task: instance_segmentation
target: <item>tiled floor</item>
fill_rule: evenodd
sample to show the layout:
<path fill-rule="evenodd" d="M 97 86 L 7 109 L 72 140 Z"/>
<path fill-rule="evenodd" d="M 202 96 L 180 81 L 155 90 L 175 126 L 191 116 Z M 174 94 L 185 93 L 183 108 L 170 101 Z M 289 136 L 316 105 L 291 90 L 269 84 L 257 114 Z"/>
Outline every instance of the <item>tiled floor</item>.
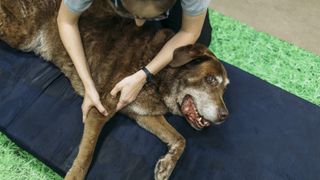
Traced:
<path fill-rule="evenodd" d="M 251 26 L 260 31 L 266 32 L 279 38 L 295 44 L 298 46 L 320 55 L 320 0 L 211 0 L 211 8 L 223 14 L 239 20 Z"/>

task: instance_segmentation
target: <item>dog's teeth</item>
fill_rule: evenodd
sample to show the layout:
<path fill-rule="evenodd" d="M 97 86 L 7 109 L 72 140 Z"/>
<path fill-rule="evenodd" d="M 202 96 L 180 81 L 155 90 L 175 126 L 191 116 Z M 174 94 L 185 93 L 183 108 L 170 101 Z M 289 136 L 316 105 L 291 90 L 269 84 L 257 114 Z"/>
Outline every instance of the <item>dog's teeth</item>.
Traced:
<path fill-rule="evenodd" d="M 205 126 L 205 125 L 201 120 L 200 122 L 201 126 Z"/>
<path fill-rule="evenodd" d="M 198 111 L 197 110 L 196 108 L 195 110 L 196 114 L 199 115 Z"/>
<path fill-rule="evenodd" d="M 198 118 L 198 121 L 201 126 L 205 126 L 205 125 L 202 121 L 202 117 Z"/>

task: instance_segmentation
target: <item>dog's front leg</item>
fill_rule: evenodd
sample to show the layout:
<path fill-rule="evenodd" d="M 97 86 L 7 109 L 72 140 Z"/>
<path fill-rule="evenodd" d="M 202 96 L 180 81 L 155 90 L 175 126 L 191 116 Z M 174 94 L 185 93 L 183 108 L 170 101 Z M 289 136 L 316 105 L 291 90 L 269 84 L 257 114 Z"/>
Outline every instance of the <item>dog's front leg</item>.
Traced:
<path fill-rule="evenodd" d="M 138 124 L 142 127 L 150 132 L 156 136 L 168 145 L 168 153 L 161 158 L 157 163 L 154 172 L 154 176 L 156 180 L 168 180 L 177 162 L 182 154 L 185 147 L 185 140 L 182 135 L 179 134 L 166 120 L 163 115 L 157 116 L 136 116 L 135 118 Z"/>
<path fill-rule="evenodd" d="M 84 130 L 77 157 L 74 161 L 72 166 L 68 172 L 65 177 L 65 180 L 83 180 L 85 177 L 92 160 L 92 158 L 97 141 L 98 138 L 101 131 L 101 130 L 106 122 L 114 115 L 112 114 L 111 114 L 106 117 L 101 114 L 96 108 L 92 108 L 88 114 L 88 116 L 84 125 Z"/>

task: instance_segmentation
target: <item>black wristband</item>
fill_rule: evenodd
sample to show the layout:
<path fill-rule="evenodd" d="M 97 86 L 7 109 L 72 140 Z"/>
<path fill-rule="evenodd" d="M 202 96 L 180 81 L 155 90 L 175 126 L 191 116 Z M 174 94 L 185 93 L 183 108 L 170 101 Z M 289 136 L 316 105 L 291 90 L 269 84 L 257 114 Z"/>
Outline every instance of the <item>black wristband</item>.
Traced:
<path fill-rule="evenodd" d="M 149 82 L 153 80 L 153 76 L 155 76 L 151 73 L 150 72 L 146 67 L 142 67 L 141 70 L 143 70 L 145 72 L 147 79 L 146 77 L 147 82 Z"/>

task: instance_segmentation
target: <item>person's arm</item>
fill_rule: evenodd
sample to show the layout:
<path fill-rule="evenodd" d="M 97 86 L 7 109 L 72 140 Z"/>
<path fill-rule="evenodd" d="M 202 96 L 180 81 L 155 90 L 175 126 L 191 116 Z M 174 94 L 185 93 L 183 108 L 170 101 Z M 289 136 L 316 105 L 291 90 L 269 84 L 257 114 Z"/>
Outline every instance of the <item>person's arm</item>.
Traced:
<path fill-rule="evenodd" d="M 154 58 L 146 67 L 152 74 L 156 74 L 168 64 L 170 63 L 173 57 L 173 53 L 176 48 L 190 44 L 194 44 L 198 39 L 201 33 L 201 32 L 207 11 L 204 12 L 196 16 L 189 16 L 184 13 L 183 12 L 182 19 L 182 23 L 181 28 L 164 46 L 161 50 Z"/>
<path fill-rule="evenodd" d="M 157 73 L 172 61 L 173 55 L 174 50 L 179 47 L 186 45 L 195 43 L 200 36 L 203 25 L 207 11 L 206 11 L 196 16 L 189 16 L 183 13 L 182 18 L 182 26 L 179 32 L 172 37 L 163 47 L 160 51 L 154 58 L 146 67 L 153 75 Z M 141 70 L 132 75 L 125 78 L 121 81 L 114 87 L 110 93 L 112 96 L 116 96 L 117 92 L 122 92 L 117 106 L 117 110 L 119 110 L 134 100 L 142 88 L 146 81 L 146 77 L 145 73 Z"/>
<path fill-rule="evenodd" d="M 80 18 L 81 13 L 71 12 L 62 0 L 58 15 L 57 21 L 60 37 L 76 69 L 85 88 L 85 92 L 84 101 L 82 105 L 83 115 L 83 121 L 84 121 L 90 108 L 93 106 L 97 107 L 98 110 L 105 115 L 107 115 L 107 112 L 103 106 L 100 101 L 99 95 L 96 90 L 95 85 L 92 79 L 88 65 L 85 55 L 82 43 L 78 26 L 79 16 Z"/>

